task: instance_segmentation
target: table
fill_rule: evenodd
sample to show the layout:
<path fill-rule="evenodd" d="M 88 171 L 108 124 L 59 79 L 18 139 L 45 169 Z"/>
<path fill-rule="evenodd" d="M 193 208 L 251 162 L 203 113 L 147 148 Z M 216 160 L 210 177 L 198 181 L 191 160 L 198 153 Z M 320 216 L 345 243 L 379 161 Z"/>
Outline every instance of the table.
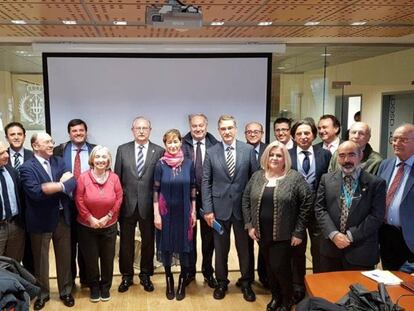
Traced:
<path fill-rule="evenodd" d="M 336 302 L 342 298 L 345 294 L 349 292 L 349 286 L 355 283 L 359 283 L 369 290 L 377 290 L 378 286 L 376 282 L 361 274 L 361 271 L 337 271 L 339 272 L 334 272 L 311 274 L 305 276 L 305 285 L 310 296 L 322 297 L 331 302 Z M 403 294 L 414 294 L 398 285 L 390 285 L 386 287 L 392 301 L 395 303 L 399 296 Z M 414 296 L 409 297 L 402 297 L 399 302 L 400 306 L 404 307 L 406 311 L 414 310 Z M 414 281 L 414 276 L 401 272 L 392 272 L 404 281 Z"/>

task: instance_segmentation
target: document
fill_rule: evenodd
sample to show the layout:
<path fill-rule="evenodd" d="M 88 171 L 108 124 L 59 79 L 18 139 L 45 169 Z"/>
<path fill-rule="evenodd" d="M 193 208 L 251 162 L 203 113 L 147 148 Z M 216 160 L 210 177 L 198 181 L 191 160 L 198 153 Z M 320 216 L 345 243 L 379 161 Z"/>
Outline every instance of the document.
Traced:
<path fill-rule="evenodd" d="M 399 285 L 402 281 L 402 280 L 388 270 L 382 270 L 376 269 L 374 270 L 361 272 L 363 275 L 379 283 L 383 283 L 386 285 Z"/>

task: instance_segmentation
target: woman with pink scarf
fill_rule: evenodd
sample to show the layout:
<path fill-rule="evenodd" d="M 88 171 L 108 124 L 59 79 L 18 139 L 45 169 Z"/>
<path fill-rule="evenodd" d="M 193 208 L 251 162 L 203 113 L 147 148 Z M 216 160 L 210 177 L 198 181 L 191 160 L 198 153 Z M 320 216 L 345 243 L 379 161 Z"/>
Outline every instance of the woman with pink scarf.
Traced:
<path fill-rule="evenodd" d="M 163 137 L 163 141 L 166 149 L 164 156 L 159 160 L 156 166 L 154 176 L 154 223 L 156 228 L 157 258 L 163 263 L 166 274 L 166 297 L 170 300 L 174 299 L 181 300 L 185 298 L 185 281 L 188 273 L 189 263 L 189 257 L 192 250 L 192 246 L 193 228 L 196 222 L 195 207 L 195 196 L 196 198 L 194 167 L 192 161 L 184 158 L 181 148 L 181 135 L 178 130 L 173 129 L 166 132 Z M 174 291 L 174 280 L 171 270 L 171 265 L 179 263 L 181 267 L 177 291 Z"/>

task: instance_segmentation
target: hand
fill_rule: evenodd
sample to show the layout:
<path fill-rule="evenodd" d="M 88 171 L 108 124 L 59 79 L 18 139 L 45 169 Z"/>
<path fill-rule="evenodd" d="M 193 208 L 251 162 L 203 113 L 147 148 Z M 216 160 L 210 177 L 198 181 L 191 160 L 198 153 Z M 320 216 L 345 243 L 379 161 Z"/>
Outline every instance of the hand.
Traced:
<path fill-rule="evenodd" d="M 92 228 L 96 228 L 94 229 L 100 228 L 100 224 L 99 220 L 92 216 L 90 216 L 89 221 L 90 224 Z"/>
<path fill-rule="evenodd" d="M 301 244 L 302 243 L 302 239 L 292 236 L 291 241 L 291 246 L 297 246 Z"/>
<path fill-rule="evenodd" d="M 110 218 L 109 219 L 108 215 L 107 215 L 103 217 L 98 220 L 99 224 L 100 229 L 101 228 L 105 227 L 108 222 L 109 222 Z"/>
<path fill-rule="evenodd" d="M 208 225 L 211 227 L 213 226 L 213 221 L 215 220 L 215 216 L 213 212 L 209 213 L 204 214 L 204 218 Z"/>
<path fill-rule="evenodd" d="M 40 185 L 44 194 L 49 195 L 59 192 L 60 192 L 64 189 L 62 189 L 62 184 L 58 182 L 47 182 Z"/>
<path fill-rule="evenodd" d="M 162 230 L 162 220 L 160 215 L 155 215 L 154 218 L 154 225 L 158 230 Z"/>
<path fill-rule="evenodd" d="M 60 182 L 64 183 L 65 182 L 73 177 L 73 174 L 70 172 L 66 172 L 61 176 L 60 181 Z"/>
<path fill-rule="evenodd" d="M 191 214 L 191 225 L 193 229 L 196 225 L 197 220 L 196 217 L 196 213 L 194 212 L 192 213 Z"/>
<path fill-rule="evenodd" d="M 334 244 L 340 249 L 343 249 L 349 246 L 351 242 L 350 241 L 346 235 L 341 233 L 337 233 L 334 237 L 333 240 Z"/>
<path fill-rule="evenodd" d="M 256 234 L 256 229 L 254 228 L 250 228 L 248 231 L 248 233 L 251 239 L 256 240 L 254 241 L 259 241 L 259 239 Z"/>

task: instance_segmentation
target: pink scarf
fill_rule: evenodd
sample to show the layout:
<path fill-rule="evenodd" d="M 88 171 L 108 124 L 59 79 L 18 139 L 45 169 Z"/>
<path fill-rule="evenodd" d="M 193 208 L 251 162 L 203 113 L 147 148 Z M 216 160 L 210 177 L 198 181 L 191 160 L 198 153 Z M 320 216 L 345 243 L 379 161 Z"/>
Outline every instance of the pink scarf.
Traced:
<path fill-rule="evenodd" d="M 184 156 L 182 150 L 180 150 L 177 154 L 173 155 L 169 153 L 166 151 L 161 159 L 161 161 L 165 162 L 166 164 L 172 168 L 174 175 L 176 175 L 179 170 L 184 159 Z"/>

